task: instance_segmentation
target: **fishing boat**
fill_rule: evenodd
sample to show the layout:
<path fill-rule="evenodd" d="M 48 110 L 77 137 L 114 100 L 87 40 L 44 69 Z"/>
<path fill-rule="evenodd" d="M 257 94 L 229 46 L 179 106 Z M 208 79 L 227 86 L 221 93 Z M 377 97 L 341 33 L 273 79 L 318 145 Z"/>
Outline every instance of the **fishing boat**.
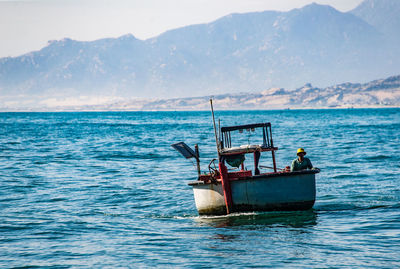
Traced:
<path fill-rule="evenodd" d="M 220 123 L 217 129 L 215 122 L 212 100 L 210 99 L 218 158 L 214 159 L 209 163 L 207 173 L 201 173 L 200 166 L 199 147 L 195 144 L 195 151 L 183 142 L 171 145 L 186 158 L 196 158 L 198 176 L 197 180 L 189 183 L 193 188 L 195 204 L 200 215 L 223 215 L 238 212 L 307 210 L 312 208 L 315 202 L 316 192 L 315 175 L 321 171 L 318 169 L 291 171 L 289 167 L 283 169 L 277 168 L 275 154 L 278 149 L 273 143 L 271 123 L 269 122 L 221 127 Z M 268 166 L 259 164 L 262 153 L 270 153 L 272 158 L 272 166 Z M 247 134 L 258 133 L 261 139 L 260 143 L 252 144 Z M 233 139 L 237 135 L 245 135 L 244 139 L 239 138 L 238 142 L 248 142 L 239 146 L 235 145 Z M 246 156 L 251 156 L 253 169 L 247 168 L 245 164 Z M 261 172 L 260 169 L 272 169 L 268 172 Z M 234 170 L 227 169 L 232 166 Z"/>

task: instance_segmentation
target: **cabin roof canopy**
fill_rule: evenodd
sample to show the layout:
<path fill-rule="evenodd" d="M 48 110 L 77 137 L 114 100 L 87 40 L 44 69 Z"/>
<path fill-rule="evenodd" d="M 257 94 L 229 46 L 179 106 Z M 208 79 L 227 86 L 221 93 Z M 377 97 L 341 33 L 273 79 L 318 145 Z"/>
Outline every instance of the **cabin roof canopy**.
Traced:
<path fill-rule="evenodd" d="M 269 127 L 271 126 L 271 123 L 267 122 L 268 123 L 259 123 L 253 124 L 241 125 L 233 126 L 221 127 L 221 132 L 228 132 L 238 130 L 250 129 L 254 128 Z"/>

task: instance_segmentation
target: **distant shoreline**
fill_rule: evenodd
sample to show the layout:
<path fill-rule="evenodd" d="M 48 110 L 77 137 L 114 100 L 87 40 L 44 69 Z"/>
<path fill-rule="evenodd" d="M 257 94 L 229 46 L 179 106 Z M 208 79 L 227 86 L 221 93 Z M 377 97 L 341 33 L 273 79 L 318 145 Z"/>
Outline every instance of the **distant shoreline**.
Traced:
<path fill-rule="evenodd" d="M 67 109 L 63 110 L 18 110 L 8 111 L 0 110 L 0 114 L 13 113 L 110 113 L 133 112 L 155 112 L 153 113 L 162 112 L 206 112 L 210 111 L 206 109 L 200 110 L 187 110 L 181 109 L 159 110 L 69 110 Z M 215 108 L 216 111 L 222 111 L 226 112 L 233 111 L 237 112 L 240 111 L 301 111 L 310 110 L 314 111 L 323 110 L 357 110 L 380 109 L 400 109 L 400 106 L 362 106 L 358 107 L 327 107 L 313 108 L 309 107 L 297 108 L 267 109 L 221 109 Z"/>

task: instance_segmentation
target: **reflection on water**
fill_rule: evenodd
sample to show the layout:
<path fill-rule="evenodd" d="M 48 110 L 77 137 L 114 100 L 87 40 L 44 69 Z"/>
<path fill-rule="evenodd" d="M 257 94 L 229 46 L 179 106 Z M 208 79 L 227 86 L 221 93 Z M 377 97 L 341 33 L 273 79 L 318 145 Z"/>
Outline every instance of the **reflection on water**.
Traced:
<path fill-rule="evenodd" d="M 308 227 L 313 226 L 317 224 L 317 213 L 313 210 L 306 211 L 275 212 L 246 213 L 231 214 L 226 216 L 201 216 L 195 219 L 196 222 L 201 225 L 207 225 L 218 228 L 236 226 L 242 226 L 249 230 L 253 229 L 257 229 L 261 226 L 272 227 L 286 227 L 297 228 Z"/>
<path fill-rule="evenodd" d="M 219 216 L 201 217 L 195 218 L 196 223 L 203 229 L 208 230 L 207 237 L 204 237 L 199 243 L 200 248 L 206 251 L 211 257 L 228 258 L 235 260 L 235 264 L 247 267 L 250 260 L 253 267 L 279 267 L 281 261 L 289 259 L 289 264 L 295 265 L 295 260 L 308 259 L 313 256 L 313 252 L 308 246 L 319 244 L 319 239 L 315 232 L 318 225 L 318 214 L 313 210 L 307 211 L 275 212 L 260 212 L 233 214 L 225 216 Z"/>

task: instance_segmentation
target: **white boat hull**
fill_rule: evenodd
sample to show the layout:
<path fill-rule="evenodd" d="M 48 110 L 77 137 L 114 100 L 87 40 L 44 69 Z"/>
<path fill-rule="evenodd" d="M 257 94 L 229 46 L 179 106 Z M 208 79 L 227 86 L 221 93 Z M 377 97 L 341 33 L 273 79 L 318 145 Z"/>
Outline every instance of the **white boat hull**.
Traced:
<path fill-rule="evenodd" d="M 244 179 L 230 181 L 233 201 L 232 212 L 267 211 L 302 210 L 311 209 L 315 202 L 316 193 L 315 180 L 315 172 L 309 171 L 294 172 L 288 173 L 260 175 Z M 196 207 L 200 215 L 217 215 L 226 214 L 226 207 L 221 183 L 204 183 L 200 181 L 190 183 L 193 188 Z"/>

